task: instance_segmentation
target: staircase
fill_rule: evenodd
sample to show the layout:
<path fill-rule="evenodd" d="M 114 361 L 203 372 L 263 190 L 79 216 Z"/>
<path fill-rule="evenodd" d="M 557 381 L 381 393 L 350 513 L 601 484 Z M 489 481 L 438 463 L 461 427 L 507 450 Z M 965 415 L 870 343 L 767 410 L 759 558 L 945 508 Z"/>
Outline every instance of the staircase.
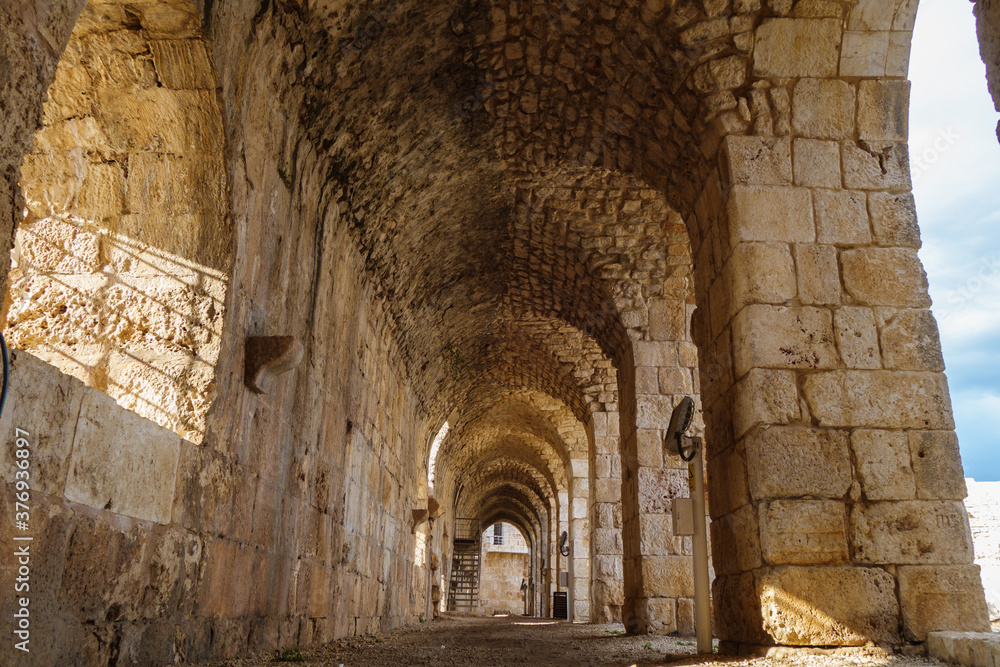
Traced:
<path fill-rule="evenodd" d="M 474 519 L 460 519 L 456 519 L 456 534 L 453 544 L 453 555 L 448 604 L 448 611 L 474 612 L 478 605 L 480 566 L 480 537 L 479 522 Z"/>

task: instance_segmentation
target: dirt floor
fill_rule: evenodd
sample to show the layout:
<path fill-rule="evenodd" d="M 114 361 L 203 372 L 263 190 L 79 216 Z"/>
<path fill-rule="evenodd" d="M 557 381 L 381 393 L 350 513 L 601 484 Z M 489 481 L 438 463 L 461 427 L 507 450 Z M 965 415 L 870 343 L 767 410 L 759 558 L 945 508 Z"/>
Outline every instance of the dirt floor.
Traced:
<path fill-rule="evenodd" d="M 650 667 L 654 665 L 687 665 L 739 667 L 781 667 L 787 665 L 801 665 L 805 667 L 943 667 L 943 663 L 919 658 L 874 656 L 862 657 L 800 656 L 781 658 L 739 658 L 696 656 L 693 638 L 646 636 L 624 636 L 622 625 L 588 625 L 519 616 L 490 617 L 449 614 L 440 619 L 375 637 L 355 637 L 301 650 L 302 661 L 295 664 L 341 667 L 404 667 L 414 665 L 496 667 L 535 665 L 611 667 Z M 270 653 L 213 664 L 205 667 L 244 667 L 285 664 Z"/>

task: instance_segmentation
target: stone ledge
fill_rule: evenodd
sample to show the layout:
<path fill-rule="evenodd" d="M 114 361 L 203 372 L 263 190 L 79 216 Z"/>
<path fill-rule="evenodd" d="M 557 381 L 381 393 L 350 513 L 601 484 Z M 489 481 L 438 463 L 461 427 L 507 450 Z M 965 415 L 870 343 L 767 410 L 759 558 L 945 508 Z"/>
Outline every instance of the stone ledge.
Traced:
<path fill-rule="evenodd" d="M 947 662 L 972 667 L 994 667 L 1000 664 L 1000 633 L 949 632 L 930 632 L 927 641 L 928 656 Z"/>

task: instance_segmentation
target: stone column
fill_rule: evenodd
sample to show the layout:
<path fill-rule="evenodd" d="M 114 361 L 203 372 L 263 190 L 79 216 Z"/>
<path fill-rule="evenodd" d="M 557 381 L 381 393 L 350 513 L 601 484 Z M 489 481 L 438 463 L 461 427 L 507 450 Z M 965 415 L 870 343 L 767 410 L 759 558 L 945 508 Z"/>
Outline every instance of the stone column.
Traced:
<path fill-rule="evenodd" d="M 598 624 L 621 621 L 621 607 L 624 601 L 621 518 L 621 461 L 619 443 L 619 418 L 617 412 L 599 412 L 592 415 L 592 436 L 594 456 L 594 464 L 591 468 L 591 505 L 589 513 L 591 524 L 591 621 Z"/>
<path fill-rule="evenodd" d="M 572 500 L 570 510 L 570 577 L 572 581 L 573 601 L 573 620 L 589 623 L 591 617 L 590 603 L 591 597 L 590 520 L 588 514 L 588 506 L 590 495 L 589 462 L 584 453 L 580 458 L 571 458 L 572 480 Z"/>
<path fill-rule="evenodd" d="M 678 609 L 684 612 L 684 630 L 690 628 L 693 591 L 693 574 L 690 550 L 684 551 L 684 541 L 672 536 L 669 512 L 673 498 L 688 496 L 687 468 L 680 459 L 664 460 L 662 441 L 672 410 L 681 397 L 695 393 L 691 366 L 695 363 L 693 347 L 687 334 L 687 304 L 681 299 L 650 299 L 647 308 L 648 322 L 633 343 L 634 377 L 628 378 L 625 371 L 619 373 L 622 410 L 622 440 L 624 445 L 622 499 L 625 553 L 625 599 L 624 621 L 628 630 L 637 633 L 667 634 L 678 630 Z M 629 403 L 630 395 L 634 401 L 634 414 Z"/>
<path fill-rule="evenodd" d="M 699 278 L 705 280 L 697 326 L 705 387 L 713 545 L 717 574 L 713 588 L 718 636 L 730 644 L 840 645 L 921 641 L 934 629 L 988 630 L 968 523 L 961 501 L 965 492 L 936 327 L 917 250 L 919 244 L 905 144 L 908 83 L 902 80 L 868 79 L 852 82 L 821 76 L 837 72 L 811 59 L 787 63 L 768 60 L 770 47 L 765 39 L 754 71 L 797 80 L 769 80 L 757 102 L 776 104 L 775 123 L 757 126 L 786 136 L 728 136 L 723 143 L 722 185 L 709 186 L 699 206 L 703 229 L 710 229 L 697 254 Z M 809 21 L 780 20 L 781 29 L 806 36 L 814 27 Z M 819 59 L 824 47 L 812 39 Z"/>

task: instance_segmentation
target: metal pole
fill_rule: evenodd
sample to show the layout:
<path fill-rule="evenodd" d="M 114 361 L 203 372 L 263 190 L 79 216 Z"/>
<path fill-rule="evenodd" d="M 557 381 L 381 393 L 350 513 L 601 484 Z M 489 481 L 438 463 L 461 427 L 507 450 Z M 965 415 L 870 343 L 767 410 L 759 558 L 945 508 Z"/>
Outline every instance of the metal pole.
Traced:
<path fill-rule="evenodd" d="M 710 594 L 708 563 L 708 547 L 707 542 L 705 496 L 703 462 L 703 448 L 701 438 L 692 438 L 696 451 L 695 459 L 689 463 L 689 480 L 693 477 L 692 501 L 694 520 L 693 551 L 694 565 L 695 609 L 696 620 L 697 650 L 699 654 L 713 654 L 711 623 Z"/>

